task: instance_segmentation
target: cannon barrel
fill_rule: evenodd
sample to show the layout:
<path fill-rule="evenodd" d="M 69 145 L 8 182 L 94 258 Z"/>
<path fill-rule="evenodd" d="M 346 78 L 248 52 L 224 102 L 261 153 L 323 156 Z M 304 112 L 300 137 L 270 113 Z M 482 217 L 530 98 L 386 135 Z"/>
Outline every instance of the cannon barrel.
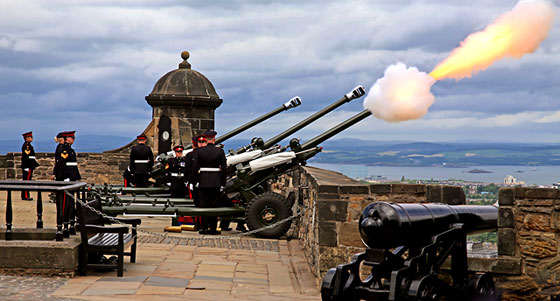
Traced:
<path fill-rule="evenodd" d="M 304 150 L 316 146 L 332 137 L 351 126 L 371 115 L 370 111 L 366 109 L 343 122 L 332 128 L 326 132 L 311 139 L 300 146 L 300 149 Z"/>
<path fill-rule="evenodd" d="M 423 244 L 427 238 L 449 229 L 455 224 L 463 224 L 462 229 L 468 234 L 496 231 L 497 227 L 498 210 L 495 206 L 467 205 L 427 204 L 403 204 L 379 202 L 374 202 L 364 209 L 359 220 L 359 230 L 363 242 L 368 248 L 387 249 L 405 245 Z"/>
<path fill-rule="evenodd" d="M 345 95 L 340 99 L 330 105 L 319 111 L 293 126 L 283 132 L 268 140 L 259 148 L 263 149 L 267 149 L 276 144 L 290 135 L 294 133 L 330 112 L 344 104 L 362 96 L 365 95 L 365 90 L 362 86 L 358 86 L 350 92 Z"/>
<path fill-rule="evenodd" d="M 276 109 L 249 122 L 227 133 L 216 138 L 216 144 L 218 144 L 260 123 L 278 114 L 291 108 L 298 107 L 302 102 L 300 96 L 296 96 L 291 99 Z"/>

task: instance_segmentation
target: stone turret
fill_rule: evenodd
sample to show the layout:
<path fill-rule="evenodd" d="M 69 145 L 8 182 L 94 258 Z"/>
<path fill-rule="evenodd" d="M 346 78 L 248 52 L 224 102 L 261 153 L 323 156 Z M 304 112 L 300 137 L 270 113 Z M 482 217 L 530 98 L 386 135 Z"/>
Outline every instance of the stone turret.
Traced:
<path fill-rule="evenodd" d="M 155 84 L 150 94 L 145 97 L 146 101 L 152 108 L 152 121 L 143 132 L 148 138 L 148 143 L 156 155 L 170 151 L 174 145 L 190 143 L 192 137 L 214 128 L 215 109 L 220 106 L 222 102 L 213 85 L 203 74 L 191 68 L 191 64 L 187 61 L 190 56 L 189 52 L 184 51 L 180 54 L 183 61 L 179 64 L 178 69 L 173 70 L 162 76 Z M 127 145 L 111 152 L 127 152 L 136 142 L 132 142 Z"/>

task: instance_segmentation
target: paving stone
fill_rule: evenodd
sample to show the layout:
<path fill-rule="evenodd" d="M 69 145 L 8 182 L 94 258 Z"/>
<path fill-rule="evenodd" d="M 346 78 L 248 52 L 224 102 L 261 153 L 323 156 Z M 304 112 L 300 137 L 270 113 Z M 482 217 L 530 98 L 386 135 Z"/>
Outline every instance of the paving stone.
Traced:
<path fill-rule="evenodd" d="M 147 285 L 143 285 L 145 286 L 140 287 L 136 293 L 135 295 L 183 295 L 185 290 L 185 287 L 175 287 L 163 286 Z"/>
<path fill-rule="evenodd" d="M 145 276 L 133 276 L 131 277 L 125 276 L 123 277 L 102 277 L 97 281 L 100 282 L 143 282 L 148 278 Z"/>
<path fill-rule="evenodd" d="M 144 284 L 145 285 L 153 286 L 172 287 L 186 288 L 189 282 L 189 279 L 176 278 L 151 276 L 148 279 Z"/>
<path fill-rule="evenodd" d="M 272 293 L 293 293 L 294 289 L 291 282 L 288 268 L 284 265 L 280 263 L 271 263 L 267 264 L 268 268 L 269 284 L 270 285 L 269 290 Z"/>

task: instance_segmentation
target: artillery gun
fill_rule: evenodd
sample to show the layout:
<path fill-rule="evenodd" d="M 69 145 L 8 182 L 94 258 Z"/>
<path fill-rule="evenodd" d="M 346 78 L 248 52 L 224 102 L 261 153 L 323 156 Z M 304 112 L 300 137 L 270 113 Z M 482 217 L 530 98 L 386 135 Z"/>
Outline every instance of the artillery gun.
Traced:
<path fill-rule="evenodd" d="M 298 139 L 292 139 L 289 146 L 277 149 L 277 151 L 249 161 L 237 163 L 233 168 L 228 178 L 224 193 L 224 198 L 230 206 L 217 208 L 197 208 L 192 205 L 192 200 L 178 200 L 162 195 L 141 195 L 141 190 L 136 190 L 137 194 L 130 196 L 120 196 L 116 194 L 99 195 L 105 200 L 103 207 L 106 214 L 188 216 L 215 216 L 242 219 L 246 222 L 250 230 L 254 230 L 277 223 L 288 218 L 292 215 L 293 195 L 286 198 L 280 195 L 269 191 L 269 183 L 307 163 L 307 161 L 322 150 L 319 144 L 360 121 L 370 115 L 369 111 L 365 110 L 322 134 L 300 145 Z M 284 235 L 292 223 L 288 221 L 257 233 L 259 236 L 272 238 Z M 290 152 L 286 149 L 290 146 Z"/>
<path fill-rule="evenodd" d="M 364 208 L 359 220 L 359 230 L 362 241 L 367 248 L 365 252 L 354 255 L 350 263 L 338 265 L 327 272 L 322 283 L 321 292 L 322 300 L 499 300 L 500 296 L 495 288 L 492 276 L 488 273 L 469 276 L 467 258 L 466 235 L 497 230 L 498 208 L 491 206 L 433 204 L 403 204 L 375 202 Z M 440 267 L 451 256 L 451 284 L 442 277 Z M 372 270 L 364 281 L 360 276 L 361 265 Z"/>
<path fill-rule="evenodd" d="M 302 102 L 300 96 L 296 96 L 283 104 L 279 107 L 259 117 L 240 126 L 221 136 L 216 138 L 215 144 L 217 145 L 236 135 L 253 127 L 258 124 L 263 122 L 279 114 L 280 113 L 296 107 L 300 106 Z M 167 160 L 174 156 L 174 152 L 170 150 L 170 152 L 159 154 L 156 158 L 154 166 L 151 175 L 152 178 L 156 179 L 156 184 L 162 185 L 164 183 L 165 167 Z M 183 154 L 184 157 L 188 152 L 192 151 L 192 145 L 189 143 L 185 145 L 185 151 Z"/>

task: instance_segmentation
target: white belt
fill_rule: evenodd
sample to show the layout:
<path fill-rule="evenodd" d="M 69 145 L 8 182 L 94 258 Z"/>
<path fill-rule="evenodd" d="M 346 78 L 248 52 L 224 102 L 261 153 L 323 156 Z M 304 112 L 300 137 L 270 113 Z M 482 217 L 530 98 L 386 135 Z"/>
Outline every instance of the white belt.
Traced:
<path fill-rule="evenodd" d="M 182 173 L 171 173 L 171 176 L 174 177 L 182 177 L 185 175 Z"/>
<path fill-rule="evenodd" d="M 32 159 L 36 159 L 36 157 L 34 156 L 30 156 L 27 158 Z"/>
<path fill-rule="evenodd" d="M 66 162 L 66 166 L 78 166 L 78 163 L 76 162 Z"/>
<path fill-rule="evenodd" d="M 203 167 L 202 166 L 199 170 L 199 174 L 201 172 L 219 172 L 222 170 L 219 168 Z"/>
<path fill-rule="evenodd" d="M 149 163 L 149 160 L 135 160 L 134 163 Z"/>

